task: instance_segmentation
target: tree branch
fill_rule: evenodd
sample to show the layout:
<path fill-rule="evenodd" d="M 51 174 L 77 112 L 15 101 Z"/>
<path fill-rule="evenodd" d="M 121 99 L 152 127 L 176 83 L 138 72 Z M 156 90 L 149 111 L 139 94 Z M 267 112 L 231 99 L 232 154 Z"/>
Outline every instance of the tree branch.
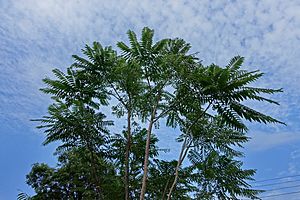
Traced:
<path fill-rule="evenodd" d="M 188 134 L 185 138 L 179 157 L 176 168 L 175 173 L 175 178 L 171 188 L 170 187 L 170 191 L 168 195 L 168 200 L 172 199 L 171 198 L 172 193 L 177 183 L 179 174 L 179 169 L 189 150 L 192 144 L 192 136 L 193 137 L 190 133 L 189 135 L 191 138 L 189 144 L 185 144 L 187 143 Z M 205 114 L 210 107 L 212 103 L 212 101 L 211 100 L 207 107 L 202 113 L 189 127 L 186 132 L 188 133 L 191 129 Z"/>

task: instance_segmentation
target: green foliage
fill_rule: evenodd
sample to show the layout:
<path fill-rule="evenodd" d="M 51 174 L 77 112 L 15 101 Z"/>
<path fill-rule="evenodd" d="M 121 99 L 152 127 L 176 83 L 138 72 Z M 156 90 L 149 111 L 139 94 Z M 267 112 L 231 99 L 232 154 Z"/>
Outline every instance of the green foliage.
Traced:
<path fill-rule="evenodd" d="M 142 168 L 144 157 L 144 149 L 146 142 L 146 137 L 147 133 L 146 129 L 140 129 L 140 127 L 136 127 L 136 128 L 132 133 L 131 152 L 130 159 L 133 166 L 138 166 L 139 170 L 139 172 Z M 112 153 L 111 154 L 113 158 L 117 158 L 118 163 L 116 164 L 120 165 L 124 163 L 124 159 L 125 149 L 127 142 L 127 132 L 125 131 L 124 130 L 122 134 L 117 134 L 111 137 L 112 144 L 111 145 L 111 149 Z M 150 149 L 150 156 L 151 158 L 159 156 L 158 155 L 158 148 L 155 144 L 159 141 L 158 140 L 153 134 L 151 138 Z"/>
<path fill-rule="evenodd" d="M 169 190 L 171 186 L 174 179 L 174 174 L 177 163 L 178 162 L 174 160 L 169 162 L 167 161 L 155 159 L 153 163 L 150 165 L 149 172 L 149 177 L 147 189 L 147 199 L 166 199 Z M 192 180 L 190 176 L 191 170 L 188 168 L 184 168 L 180 173 L 180 177 L 182 177 L 180 181 L 176 186 L 176 190 L 174 191 L 173 198 L 176 199 L 186 199 L 184 200 L 192 199 L 190 193 L 196 189 L 194 185 L 192 184 Z"/>
<path fill-rule="evenodd" d="M 36 195 L 30 198 L 35 199 L 98 199 L 100 194 L 97 194 L 96 189 L 98 186 L 95 179 L 91 165 L 92 162 L 90 153 L 88 150 L 81 148 L 74 148 L 74 149 L 67 151 L 60 155 L 58 159 L 59 161 L 57 168 L 51 168 L 45 164 L 34 164 L 31 171 L 27 176 L 27 183 L 35 189 Z M 121 190 L 122 186 L 122 182 L 121 177 L 117 176 L 113 164 L 97 156 L 96 167 L 96 174 L 99 178 L 101 182 L 100 186 L 101 188 L 101 198 L 106 199 L 122 199 L 122 194 L 117 190 Z"/>
<path fill-rule="evenodd" d="M 56 152 L 59 161 L 57 167 L 52 168 L 44 164 L 35 164 L 27 177 L 27 182 L 37 193 L 32 197 L 20 192 L 18 199 L 124 199 L 154 199 L 237 199 L 241 197 L 257 198 L 260 191 L 252 189 L 247 181 L 252 179 L 255 170 L 242 170 L 242 162 L 237 160 L 244 154 L 238 150 L 250 139 L 246 135 L 247 128 L 244 121 L 263 123 L 284 123 L 250 107 L 245 102 L 251 101 L 259 103 L 263 102 L 278 105 L 280 104 L 268 97 L 283 90 L 254 87 L 251 86 L 264 75 L 258 71 L 248 71 L 241 69 L 244 58 L 239 56 L 232 58 L 227 66 L 221 67 L 215 64 L 204 66 L 196 54 L 190 53 L 191 45 L 179 38 L 154 41 L 154 31 L 145 26 L 139 39 L 131 29 L 127 32 L 129 41 L 128 45 L 123 42 L 117 42 L 118 51 L 109 46 L 104 47 L 98 42 L 88 45 L 82 50 L 83 56 L 73 55 L 74 63 L 64 72 L 57 69 L 52 70 L 56 79 L 44 78 L 46 88 L 40 89 L 45 93 L 51 95 L 54 102 L 48 109 L 48 115 L 34 121 L 40 122 L 39 128 L 43 128 L 46 135 L 44 145 L 54 142 L 61 143 Z M 177 140 L 181 145 L 179 159 L 171 161 L 158 160 L 159 153 L 158 140 L 154 133 L 160 132 L 158 125 L 165 122 L 171 132 L 175 129 L 181 133 Z M 115 120 L 128 122 L 123 130 L 114 124 Z M 112 120 L 105 120 L 107 115 Z"/>
<path fill-rule="evenodd" d="M 131 199 L 135 199 L 138 198 L 138 193 L 135 191 L 139 191 L 140 184 L 143 167 L 144 156 L 144 149 L 146 142 L 147 131 L 144 129 L 141 130 L 140 127 L 135 127 L 135 129 L 132 133 L 130 149 L 129 158 L 129 186 L 131 190 L 130 195 Z M 113 152 L 109 155 L 111 155 L 115 164 L 117 169 L 119 170 L 121 175 L 124 175 L 125 167 L 125 154 L 127 142 L 127 132 L 123 130 L 123 133 L 114 135 L 111 139 L 112 142 L 110 151 Z M 150 145 L 150 158 L 158 157 L 158 149 L 157 145 L 158 139 L 152 134 Z"/>
<path fill-rule="evenodd" d="M 249 188 L 251 187 L 247 182 L 247 180 L 253 180 L 252 176 L 255 174 L 255 170 L 242 170 L 242 161 L 233 160 L 232 158 L 225 155 L 220 155 L 215 151 L 211 151 L 204 161 L 194 163 L 195 172 L 192 176 L 192 178 L 199 187 L 196 191 L 196 197 L 203 199 L 239 199 L 242 197 L 246 197 L 252 199 L 259 199 L 257 196 L 261 191 Z M 192 151 L 194 157 L 200 156 L 197 151 Z"/>
<path fill-rule="evenodd" d="M 92 109 L 87 106 L 84 106 L 81 102 L 79 105 L 75 105 L 70 108 L 59 100 L 57 100 L 57 103 L 50 105 L 48 111 L 50 116 L 45 116 L 41 119 L 34 120 L 39 121 L 43 124 L 37 127 L 40 128 L 44 128 L 47 135 L 45 140 L 44 145 L 48 144 L 52 142 L 59 141 L 63 142 L 63 145 L 60 147 L 66 147 L 83 146 L 87 147 L 91 149 L 95 149 L 100 148 L 101 145 L 105 143 L 108 135 L 108 129 L 105 127 L 113 125 L 113 121 L 104 121 L 105 115 Z"/>

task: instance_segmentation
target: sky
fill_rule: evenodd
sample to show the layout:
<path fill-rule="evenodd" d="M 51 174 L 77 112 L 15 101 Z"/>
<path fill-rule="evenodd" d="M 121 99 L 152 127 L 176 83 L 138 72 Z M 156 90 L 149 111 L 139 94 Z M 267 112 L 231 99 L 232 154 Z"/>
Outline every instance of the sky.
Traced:
<path fill-rule="evenodd" d="M 101 44 L 115 46 L 118 41 L 127 41 L 126 31 L 130 29 L 139 34 L 145 25 L 155 30 L 155 39 L 180 37 L 192 44 L 192 52 L 197 52 L 204 64 L 214 63 L 224 67 L 233 56 L 240 55 L 245 57 L 244 69 L 251 70 L 259 69 L 266 75 L 254 85 L 260 87 L 283 88 L 285 92 L 271 96 L 282 105 L 253 104 L 253 107 L 285 122 L 288 126 L 249 124 L 249 136 L 253 138 L 245 147 L 244 151 L 246 156 L 243 160 L 246 168 L 257 169 L 256 180 L 263 180 L 291 176 L 287 178 L 252 183 L 261 189 L 271 189 L 298 185 L 296 179 L 300 172 L 300 86 L 300 0 L 230 0 L 172 0 L 153 0 L 149 1 L 133 0 L 120 1 L 72 0 L 0 0 L 0 190 L 0 200 L 14 200 L 19 191 L 34 193 L 25 183 L 25 177 L 34 162 L 44 162 L 54 167 L 57 159 L 52 155 L 56 145 L 42 146 L 44 136 L 42 131 L 35 128 L 37 124 L 29 119 L 39 118 L 47 113 L 47 107 L 51 103 L 50 97 L 41 93 L 38 89 L 43 87 L 42 78 L 47 76 L 51 77 L 51 70 L 57 68 L 64 70 L 72 64 L 71 54 L 81 55 L 81 49 L 86 45 L 98 40 Z M 261 195 L 265 196 L 300 191 L 300 186 L 281 190 L 274 190 Z M 161 140 L 165 140 L 162 146 L 177 149 L 174 139 L 166 135 L 160 135 Z M 288 198 L 292 200 L 299 199 L 300 193 L 267 198 L 262 198 L 279 200 Z M 279 182 L 281 184 L 270 186 L 259 186 Z M 176 150 L 171 150 L 167 156 L 175 155 Z"/>

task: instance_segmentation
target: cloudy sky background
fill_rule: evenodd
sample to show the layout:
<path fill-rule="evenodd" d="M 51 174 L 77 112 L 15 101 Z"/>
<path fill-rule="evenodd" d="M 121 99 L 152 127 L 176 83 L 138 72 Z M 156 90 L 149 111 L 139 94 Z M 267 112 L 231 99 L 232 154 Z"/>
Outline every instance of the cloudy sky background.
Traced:
<path fill-rule="evenodd" d="M 256 85 L 263 87 L 284 88 L 284 93 L 272 96 L 280 102 L 282 106 L 252 105 L 256 108 L 286 122 L 288 126 L 274 125 L 263 126 L 256 124 L 250 125 L 249 135 L 254 139 L 245 147 L 246 156 L 245 160 L 245 167 L 257 169 L 257 180 L 286 176 L 295 176 L 300 174 L 300 92 L 299 88 L 300 80 L 300 0 L 262 0 L 226 1 L 198 0 L 182 1 L 178 0 L 124 1 L 112 0 L 108 1 L 42 0 L 0 0 L 0 160 L 0 199 L 15 199 L 19 189 L 32 195 L 32 190 L 25 185 L 25 177 L 34 162 L 46 162 L 53 166 L 56 161 L 52 155 L 55 145 L 45 147 L 41 145 L 43 138 L 42 132 L 34 128 L 36 124 L 28 120 L 38 118 L 45 114 L 50 101 L 49 96 L 42 94 L 38 89 L 43 87 L 41 79 L 47 76 L 51 76 L 51 69 L 56 68 L 65 69 L 72 63 L 71 54 L 80 54 L 80 50 L 86 43 L 90 44 L 94 41 L 98 41 L 105 45 L 115 46 L 116 42 L 123 40 L 127 41 L 126 30 L 131 29 L 138 33 L 145 26 L 155 29 L 155 38 L 178 37 L 183 38 L 193 46 L 192 51 L 198 53 L 204 64 L 216 63 L 224 66 L 234 55 L 241 55 L 245 57 L 245 69 L 253 70 L 259 69 L 266 74 Z M 160 135 L 165 142 L 163 146 L 172 147 L 174 143 L 169 136 Z M 292 198 L 297 199 L 296 195 L 280 196 L 276 199 Z M 269 192 L 273 194 L 289 192 L 285 190 Z M 292 180 L 297 177 L 291 177 L 280 181 Z M 169 156 L 175 154 L 175 150 L 170 152 Z M 299 187 L 289 191 L 299 191 Z M 284 184 L 277 186 L 288 186 Z"/>

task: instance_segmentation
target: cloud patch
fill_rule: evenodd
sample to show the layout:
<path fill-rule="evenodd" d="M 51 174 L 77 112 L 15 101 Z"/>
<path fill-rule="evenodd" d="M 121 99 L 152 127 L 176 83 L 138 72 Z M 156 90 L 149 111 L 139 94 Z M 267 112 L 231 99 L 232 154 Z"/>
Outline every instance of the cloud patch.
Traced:
<path fill-rule="evenodd" d="M 208 0 L 196 1 L 163 1 L 157 0 L 140 2 L 135 0 L 123 1 L 70 1 L 48 0 L 41 1 L 35 0 L 18 0 L 14 1 L 1 1 L 0 6 L 1 11 L 0 26 L 0 67 L 2 71 L 0 75 L 0 98 L 3 102 L 0 107 L 4 114 L 0 115 L 2 121 L 7 116 L 19 114 L 25 118 L 43 114 L 38 110 L 45 110 L 47 98 L 41 95 L 37 88 L 42 87 L 41 79 L 49 74 L 54 67 L 64 69 L 72 63 L 71 54 L 79 54 L 85 43 L 90 43 L 96 40 L 106 45 L 114 45 L 117 41 L 126 40 L 126 30 L 131 29 L 139 33 L 145 25 L 155 29 L 157 39 L 168 37 L 181 37 L 192 44 L 194 52 L 199 52 L 199 56 L 205 64 L 215 63 L 224 65 L 234 56 L 239 54 L 246 57 L 245 68 L 252 70 L 259 69 L 267 74 L 257 85 L 267 87 L 284 88 L 285 93 L 275 96 L 283 105 L 276 108 L 268 106 L 259 107 L 259 109 L 280 118 L 291 125 L 288 131 L 300 131 L 299 122 L 300 110 L 298 106 L 300 94 L 298 87 L 300 83 L 300 55 L 298 49 L 300 42 L 300 16 L 299 12 L 300 4 L 297 0 L 285 1 L 281 0 L 263 1 L 212 1 Z"/>

